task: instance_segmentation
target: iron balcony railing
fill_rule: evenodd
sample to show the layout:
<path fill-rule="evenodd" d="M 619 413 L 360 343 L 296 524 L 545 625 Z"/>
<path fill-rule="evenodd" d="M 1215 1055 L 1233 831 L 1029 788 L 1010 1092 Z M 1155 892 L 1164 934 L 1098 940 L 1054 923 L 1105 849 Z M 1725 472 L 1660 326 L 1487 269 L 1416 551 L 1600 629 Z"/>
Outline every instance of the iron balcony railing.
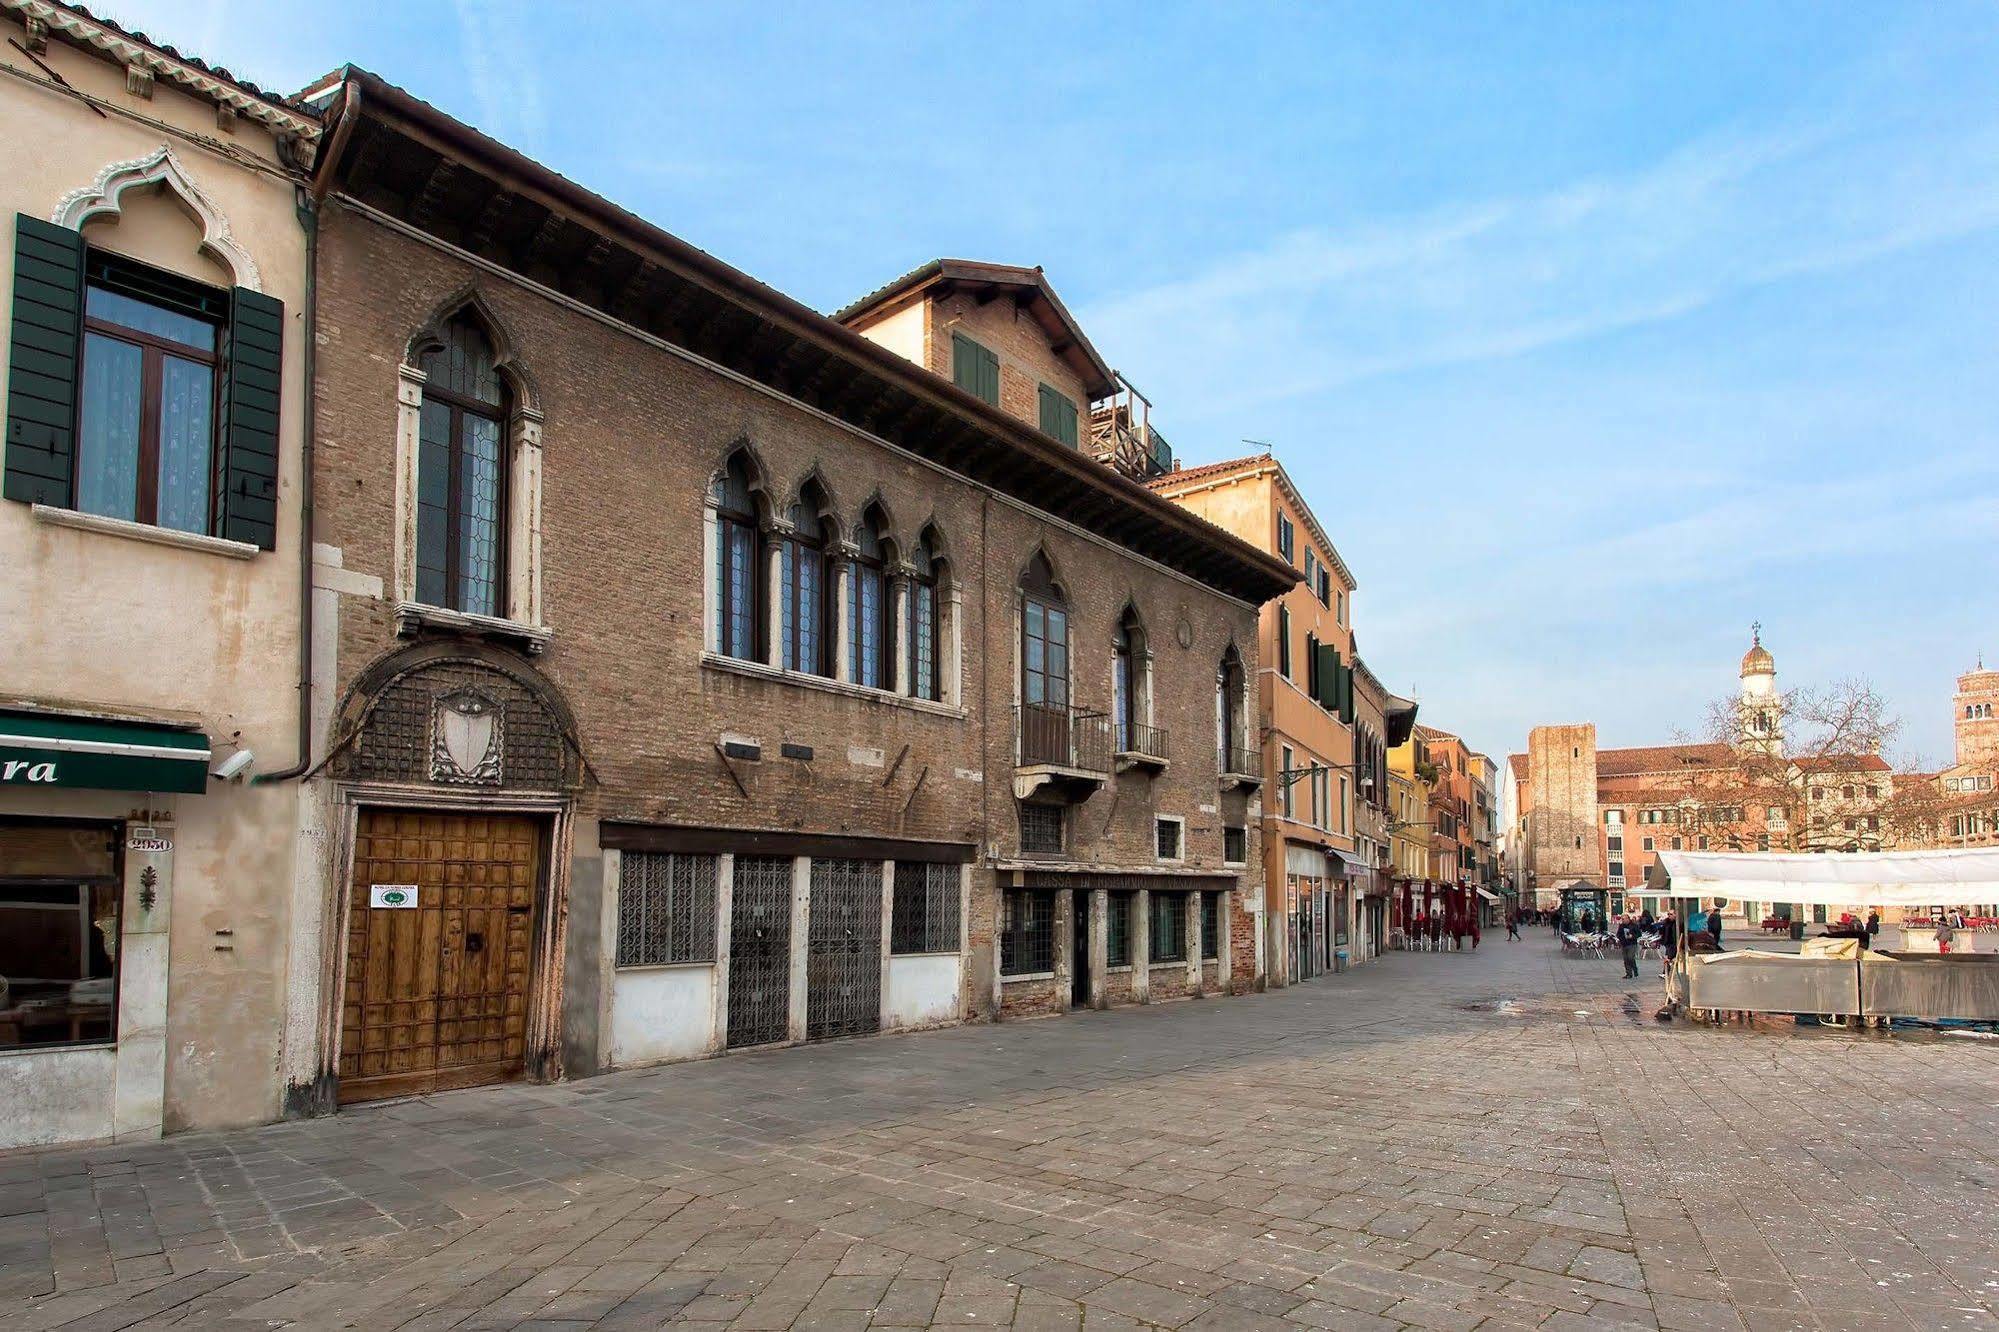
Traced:
<path fill-rule="evenodd" d="M 1016 705 L 1016 728 L 1019 762 L 1023 766 L 1049 765 L 1090 772 L 1107 773 L 1111 770 L 1112 738 L 1111 719 L 1107 713 L 1044 703 L 1024 703 Z"/>
<path fill-rule="evenodd" d="M 1140 723 L 1127 721 L 1118 723 L 1116 727 L 1117 736 L 1116 749 L 1119 754 L 1137 755 L 1165 762 L 1167 758 L 1167 734 L 1164 729 Z"/>
<path fill-rule="evenodd" d="M 1260 756 L 1258 750 L 1232 745 L 1224 747 L 1221 755 L 1225 775 L 1261 777 Z"/>

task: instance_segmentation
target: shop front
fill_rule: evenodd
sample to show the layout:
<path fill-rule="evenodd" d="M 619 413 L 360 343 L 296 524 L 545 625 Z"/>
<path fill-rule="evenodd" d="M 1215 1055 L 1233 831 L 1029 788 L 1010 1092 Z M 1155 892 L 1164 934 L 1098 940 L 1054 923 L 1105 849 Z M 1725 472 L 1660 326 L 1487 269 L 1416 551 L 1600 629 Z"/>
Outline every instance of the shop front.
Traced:
<path fill-rule="evenodd" d="M 199 731 L 153 721 L 32 710 L 0 711 L 0 1148 L 158 1136 L 164 1119 L 170 916 L 173 902 L 177 803 L 207 789 L 210 744 Z"/>

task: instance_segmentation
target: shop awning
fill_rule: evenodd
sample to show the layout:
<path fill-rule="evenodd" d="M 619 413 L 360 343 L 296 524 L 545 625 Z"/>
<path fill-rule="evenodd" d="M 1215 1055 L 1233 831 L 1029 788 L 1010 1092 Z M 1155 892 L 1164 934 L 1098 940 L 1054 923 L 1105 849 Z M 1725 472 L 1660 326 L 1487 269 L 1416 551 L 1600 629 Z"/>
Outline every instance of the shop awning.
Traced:
<path fill-rule="evenodd" d="M 1478 896 L 1487 901 L 1492 902 L 1498 902 L 1502 900 L 1499 895 L 1492 892 L 1481 886 L 1474 888 Z"/>
<path fill-rule="evenodd" d="M 0 788 L 60 787 L 199 794 L 206 791 L 211 750 L 205 734 L 164 725 L 53 714 L 0 712 Z"/>
<path fill-rule="evenodd" d="M 1836 906 L 1928 906 L 1988 902 L 1999 896 L 1999 847 L 1892 852 L 1828 853 L 1764 853 L 1660 852 L 1658 858 L 1671 880 L 1665 891 L 1679 898 L 1712 897 L 1735 901 L 1767 901 Z"/>

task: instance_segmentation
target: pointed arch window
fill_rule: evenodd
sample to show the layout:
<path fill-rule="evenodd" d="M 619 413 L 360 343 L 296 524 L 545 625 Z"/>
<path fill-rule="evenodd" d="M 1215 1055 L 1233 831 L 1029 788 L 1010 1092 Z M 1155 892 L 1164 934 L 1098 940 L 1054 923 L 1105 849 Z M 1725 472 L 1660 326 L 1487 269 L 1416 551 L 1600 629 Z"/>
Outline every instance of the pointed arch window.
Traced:
<path fill-rule="evenodd" d="M 1022 702 L 1052 709 L 1067 709 L 1070 699 L 1068 614 L 1065 599 L 1044 554 L 1037 552 L 1022 579 Z"/>
<path fill-rule="evenodd" d="M 747 461 L 740 453 L 732 456 L 715 483 L 717 536 L 715 558 L 716 645 L 721 654 L 744 660 L 762 660 L 762 581 L 760 577 L 762 541 L 754 491 Z"/>
<path fill-rule="evenodd" d="M 910 693 L 917 698 L 938 702 L 942 696 L 942 674 L 939 630 L 941 622 L 939 593 L 941 561 L 937 554 L 933 535 L 927 528 L 918 541 L 913 553 L 909 598 L 908 650 L 910 667 Z"/>
<path fill-rule="evenodd" d="M 848 650 L 850 678 L 854 683 L 877 689 L 891 689 L 895 686 L 893 617 L 886 571 L 891 552 L 883 536 L 884 518 L 878 509 L 870 506 L 855 534 L 856 555 L 848 567 L 848 597 L 849 601 Z"/>
<path fill-rule="evenodd" d="M 425 372 L 419 433 L 416 596 L 420 602 L 476 615 L 504 616 L 503 579 L 507 509 L 505 447 L 508 397 L 489 338 L 469 314 L 458 315 L 444 327 L 442 343 L 424 354 L 420 368 Z"/>
<path fill-rule="evenodd" d="M 1216 694 L 1218 754 L 1222 772 L 1248 772 L 1249 759 L 1242 741 L 1241 701 L 1243 694 L 1243 666 L 1237 650 L 1232 644 L 1226 651 L 1218 668 Z"/>
<path fill-rule="evenodd" d="M 1136 750 L 1144 721 L 1145 651 L 1145 634 L 1135 608 L 1128 605 L 1120 619 L 1113 643 L 1113 723 L 1116 729 L 1115 746 L 1120 753 Z"/>
<path fill-rule="evenodd" d="M 829 530 L 823 497 L 810 482 L 791 509 L 792 534 L 783 542 L 781 561 L 781 629 L 782 665 L 790 670 L 825 676 L 833 675 L 833 643 L 828 628 L 833 619 L 827 552 Z"/>

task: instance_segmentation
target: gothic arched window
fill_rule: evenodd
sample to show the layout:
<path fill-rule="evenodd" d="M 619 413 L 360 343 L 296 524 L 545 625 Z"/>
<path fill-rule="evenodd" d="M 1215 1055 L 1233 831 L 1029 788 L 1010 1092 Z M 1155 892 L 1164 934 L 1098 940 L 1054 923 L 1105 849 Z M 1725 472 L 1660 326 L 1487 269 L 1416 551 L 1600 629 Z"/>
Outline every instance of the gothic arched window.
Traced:
<path fill-rule="evenodd" d="M 762 541 L 754 489 L 747 459 L 739 452 L 731 457 L 714 484 L 717 534 L 715 555 L 714 590 L 717 619 L 716 650 L 727 656 L 748 660 L 762 660 L 763 621 L 761 611 L 764 601 L 760 577 Z"/>
<path fill-rule="evenodd" d="M 456 316 L 445 326 L 442 343 L 423 355 L 421 366 L 427 377 L 423 388 L 419 439 L 416 592 L 418 601 L 472 614 L 501 617 L 507 613 L 503 595 L 507 498 L 505 437 L 509 403 L 506 386 L 496 367 L 492 343 L 469 311 Z"/>

